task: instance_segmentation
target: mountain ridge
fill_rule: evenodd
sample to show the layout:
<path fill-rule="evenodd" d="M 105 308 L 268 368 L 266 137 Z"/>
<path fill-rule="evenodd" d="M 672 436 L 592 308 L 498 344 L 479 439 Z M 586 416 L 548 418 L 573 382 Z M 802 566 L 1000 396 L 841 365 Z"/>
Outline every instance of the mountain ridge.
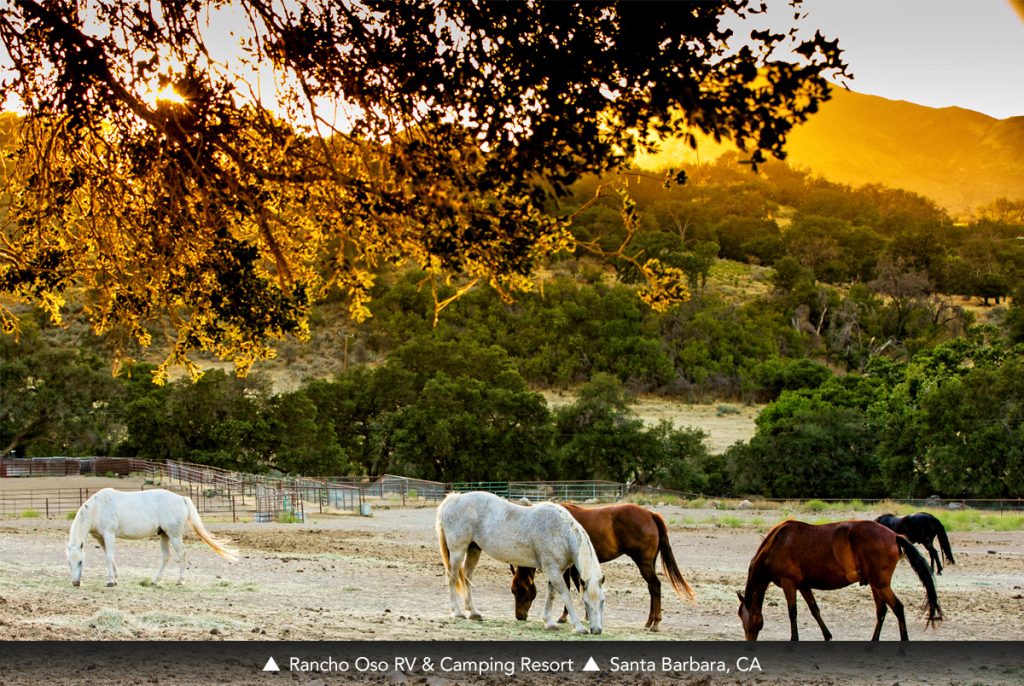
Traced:
<path fill-rule="evenodd" d="M 839 183 L 856 186 L 874 183 L 915 192 L 929 197 L 954 216 L 965 217 L 999 198 L 1024 199 L 1024 115 L 1001 119 L 957 106 L 934 108 L 902 100 L 894 100 L 833 87 L 832 99 L 822 105 L 820 111 L 791 132 L 787 146 L 787 164 Z M 709 137 L 700 137 L 697 154 L 680 140 L 665 141 L 659 154 L 640 156 L 637 163 L 644 168 L 678 167 L 681 163 L 708 162 L 735 147 L 730 142 L 716 143 Z"/>

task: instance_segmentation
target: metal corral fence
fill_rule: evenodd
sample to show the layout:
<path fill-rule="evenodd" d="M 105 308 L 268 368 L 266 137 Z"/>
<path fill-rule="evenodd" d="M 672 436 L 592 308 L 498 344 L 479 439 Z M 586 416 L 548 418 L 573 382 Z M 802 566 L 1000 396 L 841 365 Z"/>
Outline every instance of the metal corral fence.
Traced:
<path fill-rule="evenodd" d="M 486 482 L 482 481 L 472 482 L 454 482 L 450 489 L 455 492 L 486 491 L 515 500 L 539 501 L 543 500 L 589 502 L 614 502 L 622 499 L 629 490 L 625 484 L 607 481 L 593 480 L 589 481 L 548 481 Z"/>
<path fill-rule="evenodd" d="M 400 499 L 404 505 L 409 501 L 423 500 L 430 501 L 442 500 L 450 489 L 447 483 L 386 474 L 376 479 L 346 477 L 332 478 L 331 483 L 345 484 L 358 489 L 364 498 Z"/>
<path fill-rule="evenodd" d="M 43 476 L 98 475 L 142 475 L 145 479 L 142 489 L 160 487 L 190 496 L 201 514 L 220 516 L 236 521 L 241 517 L 272 522 L 287 513 L 304 518 L 312 505 L 321 513 L 329 509 L 365 512 L 366 500 L 379 499 L 388 502 L 439 501 L 450 491 L 460 492 L 484 490 L 515 500 L 541 501 L 615 502 L 630 494 L 653 498 L 672 497 L 690 500 L 707 496 L 607 481 L 486 481 L 445 483 L 385 474 L 377 479 L 342 477 L 312 479 L 243 473 L 173 460 L 153 461 L 134 458 L 81 458 L 51 457 L 24 459 L 0 458 L 0 478 Z M 78 509 L 97 489 L 0 489 L 0 516 L 23 516 L 27 512 L 46 517 L 63 516 Z M 861 499 L 864 504 L 892 502 L 919 507 L 958 509 L 964 507 L 989 511 L 1024 512 L 1024 499 L 990 499 L 950 500 L 930 499 Z M 816 500 L 826 503 L 849 499 L 755 499 L 764 502 L 803 502 Z"/>
<path fill-rule="evenodd" d="M 259 487 L 256 497 L 257 507 L 255 522 L 283 522 L 288 523 L 305 522 L 305 512 L 303 496 L 299 490 L 276 489 L 265 487 Z"/>
<path fill-rule="evenodd" d="M 447 484 L 386 474 L 376 480 L 345 478 L 312 479 L 244 473 L 173 460 L 155 461 L 132 458 L 53 458 L 0 459 L 0 478 L 44 476 L 99 475 L 116 476 L 140 475 L 146 479 L 143 489 L 160 487 L 190 496 L 201 514 L 228 517 L 233 521 L 249 516 L 261 521 L 275 521 L 284 512 L 305 514 L 310 504 L 321 513 L 328 509 L 361 511 L 365 500 L 373 498 L 401 500 L 404 505 L 411 500 L 441 500 L 447 491 Z M 60 516 L 75 510 L 98 489 L 34 489 L 0 490 L 0 516 L 19 515 L 31 511 L 47 517 Z"/>

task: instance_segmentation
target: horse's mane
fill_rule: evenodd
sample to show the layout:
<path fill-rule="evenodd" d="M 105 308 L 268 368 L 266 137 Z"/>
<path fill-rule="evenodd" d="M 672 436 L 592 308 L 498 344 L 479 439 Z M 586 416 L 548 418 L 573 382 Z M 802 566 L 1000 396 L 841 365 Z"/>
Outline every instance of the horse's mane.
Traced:
<path fill-rule="evenodd" d="M 582 525 L 563 507 L 559 505 L 557 509 L 560 515 L 567 524 L 573 536 L 577 551 L 575 562 L 581 578 L 589 582 L 600 578 L 600 567 L 597 556 L 589 537 Z"/>
<path fill-rule="evenodd" d="M 790 522 L 795 520 L 790 519 L 786 519 L 772 527 L 764 536 L 751 561 L 748 570 L 748 575 L 744 593 L 745 602 L 750 602 L 755 570 L 759 569 L 764 563 L 764 558 L 782 527 Z"/>
<path fill-rule="evenodd" d="M 80 543 L 84 541 L 88 532 L 86 528 L 86 523 L 91 512 L 92 508 L 92 496 L 78 509 L 72 522 L 69 533 L 69 543 Z"/>

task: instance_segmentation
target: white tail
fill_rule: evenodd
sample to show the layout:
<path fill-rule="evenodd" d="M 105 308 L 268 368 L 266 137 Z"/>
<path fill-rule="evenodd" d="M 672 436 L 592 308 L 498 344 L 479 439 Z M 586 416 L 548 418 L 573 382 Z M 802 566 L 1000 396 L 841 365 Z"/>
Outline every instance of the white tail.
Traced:
<path fill-rule="evenodd" d="M 200 539 L 219 555 L 232 562 L 237 562 L 238 558 L 238 553 L 234 549 L 227 547 L 225 543 L 212 536 L 205 528 L 197 511 L 192 500 L 188 496 L 183 496 L 188 508 L 189 514 L 189 522 L 193 530 Z"/>

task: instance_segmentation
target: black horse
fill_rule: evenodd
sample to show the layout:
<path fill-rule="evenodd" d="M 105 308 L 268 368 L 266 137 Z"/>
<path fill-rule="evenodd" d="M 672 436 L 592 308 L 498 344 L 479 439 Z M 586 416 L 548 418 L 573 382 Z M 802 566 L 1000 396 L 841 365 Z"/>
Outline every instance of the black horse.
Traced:
<path fill-rule="evenodd" d="M 876 518 L 875 521 L 908 538 L 911 542 L 924 545 L 930 555 L 932 571 L 938 574 L 942 574 L 942 564 L 938 553 L 933 545 L 933 541 L 937 536 L 944 557 L 948 564 L 955 564 L 953 553 L 945 529 L 940 520 L 928 513 L 921 512 L 903 516 L 896 516 L 892 514 L 884 514 Z"/>

